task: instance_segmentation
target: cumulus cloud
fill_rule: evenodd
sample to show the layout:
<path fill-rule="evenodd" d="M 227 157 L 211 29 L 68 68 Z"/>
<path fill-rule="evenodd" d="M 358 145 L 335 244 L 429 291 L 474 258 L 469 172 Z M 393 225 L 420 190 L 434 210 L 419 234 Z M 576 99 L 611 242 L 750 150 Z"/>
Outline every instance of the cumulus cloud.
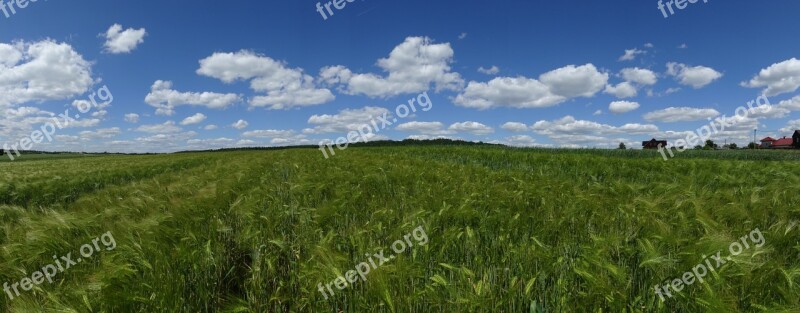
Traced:
<path fill-rule="evenodd" d="M 182 128 L 176 125 L 175 121 L 167 121 L 161 124 L 142 125 L 135 129 L 136 131 L 159 134 L 176 133 L 182 131 Z"/>
<path fill-rule="evenodd" d="M 516 136 L 512 136 L 505 138 L 505 142 L 509 145 L 511 146 L 524 147 L 528 147 L 537 146 L 536 141 L 535 139 L 530 136 L 526 135 L 514 135 Z"/>
<path fill-rule="evenodd" d="M 137 29 L 130 28 L 125 30 L 123 28 L 120 24 L 114 24 L 106 31 L 105 35 L 106 41 L 104 45 L 105 52 L 114 54 L 129 53 L 135 49 L 140 44 L 144 42 L 144 38 L 146 34 L 145 28 Z"/>
<path fill-rule="evenodd" d="M 469 121 L 451 124 L 447 129 L 444 129 L 444 124 L 440 122 L 422 122 L 414 121 L 398 125 L 395 129 L 399 131 L 413 132 L 433 138 L 432 136 L 437 136 L 450 135 L 458 133 L 468 133 L 476 135 L 486 135 L 494 132 L 494 129 L 481 123 Z"/>
<path fill-rule="evenodd" d="M 628 98 L 635 97 L 638 93 L 637 88 L 631 83 L 626 81 L 618 84 L 614 86 L 610 84 L 605 87 L 604 93 L 613 95 L 618 98 Z"/>
<path fill-rule="evenodd" d="M 377 66 L 388 74 L 384 76 L 369 73 L 363 74 L 354 73 L 349 69 L 341 65 L 323 68 L 320 73 L 320 79 L 329 85 L 341 85 L 341 92 L 352 95 L 364 95 L 374 98 L 385 98 L 405 94 L 421 93 L 428 90 L 433 86 L 436 91 L 447 90 L 459 91 L 463 86 L 464 82 L 459 74 L 451 71 L 451 64 L 453 60 L 454 52 L 449 43 L 436 44 L 428 37 L 408 37 L 405 41 L 393 49 L 388 57 L 378 60 Z"/>
<path fill-rule="evenodd" d="M 91 131 L 83 131 L 79 133 L 79 137 L 84 140 L 107 139 L 113 138 L 121 133 L 120 128 L 116 127 L 111 128 L 98 129 Z"/>
<path fill-rule="evenodd" d="M 378 117 L 386 116 L 390 120 L 391 115 L 390 111 L 384 108 L 367 106 L 360 109 L 346 109 L 342 110 L 337 114 L 312 115 L 307 122 L 315 127 L 304 129 L 303 133 L 310 134 L 339 133 L 346 133 L 350 131 L 357 130 L 362 126 L 370 124 L 374 119 L 379 127 L 383 125 L 377 121 Z"/>
<path fill-rule="evenodd" d="M 741 86 L 752 88 L 760 88 L 765 87 L 762 93 L 768 96 L 773 96 L 796 91 L 800 86 L 800 60 L 793 58 L 782 62 L 773 64 L 762 70 L 748 82 L 743 82 Z"/>
<path fill-rule="evenodd" d="M 151 86 L 151 91 L 145 98 L 146 103 L 156 108 L 156 114 L 161 115 L 173 115 L 175 107 L 184 105 L 203 106 L 212 109 L 222 109 L 241 101 L 240 95 L 230 93 L 226 94 L 207 92 L 181 92 L 172 89 L 172 82 L 159 80 Z"/>
<path fill-rule="evenodd" d="M 249 123 L 246 121 L 241 119 L 231 125 L 231 127 L 235 128 L 240 130 L 245 128 L 249 126 Z"/>
<path fill-rule="evenodd" d="M 22 41 L 11 44 L 0 43 L 0 108 L 30 102 L 39 102 L 49 100 L 65 100 L 84 93 L 93 85 L 94 81 L 91 75 L 91 63 L 87 61 L 69 45 L 65 43 L 60 43 L 50 40 L 45 40 L 37 42 L 26 42 Z"/>
<path fill-rule="evenodd" d="M 138 123 L 139 121 L 140 116 L 137 114 L 134 113 L 124 114 L 124 120 L 129 123 Z"/>
<path fill-rule="evenodd" d="M 657 83 L 657 75 L 652 71 L 648 69 L 643 69 L 635 67 L 636 68 L 627 68 L 623 69 L 620 73 L 624 80 L 630 82 L 636 83 L 642 85 L 653 85 Z"/>
<path fill-rule="evenodd" d="M 265 139 L 269 139 L 271 145 L 300 145 L 311 144 L 310 140 L 306 138 L 306 135 L 297 133 L 293 130 L 255 130 L 242 133 L 242 137 Z"/>
<path fill-rule="evenodd" d="M 682 122 L 703 120 L 708 118 L 712 118 L 720 115 L 720 113 L 716 110 L 708 108 L 703 109 L 699 108 L 683 107 L 671 107 L 664 109 L 651 112 L 644 115 L 645 120 L 653 122 Z"/>
<path fill-rule="evenodd" d="M 787 116 L 792 112 L 796 111 L 800 111 L 800 96 L 796 96 L 790 99 L 784 100 L 776 104 L 771 104 L 770 110 L 763 110 L 760 108 L 756 107 L 752 110 L 748 110 L 749 112 L 749 116 L 755 118 L 782 118 Z"/>
<path fill-rule="evenodd" d="M 636 102 L 626 101 L 614 101 L 609 104 L 609 111 L 613 113 L 619 114 L 629 112 L 638 109 L 640 106 L 640 104 Z"/>
<path fill-rule="evenodd" d="M 781 134 L 782 133 L 792 133 L 796 130 L 800 129 L 800 120 L 790 120 L 792 121 L 787 122 L 786 126 L 780 129 Z"/>
<path fill-rule="evenodd" d="M 631 61 L 635 59 L 637 55 L 646 53 L 646 51 L 635 48 L 633 49 L 626 49 L 624 55 L 619 58 L 618 61 Z"/>
<path fill-rule="evenodd" d="M 577 66 L 571 65 L 564 67 L 545 73 L 540 76 L 540 81 L 549 87 L 552 93 L 568 98 L 581 97 L 592 97 L 606 85 L 608 80 L 608 74 L 598 71 L 593 64 L 587 64 L 582 66 Z"/>
<path fill-rule="evenodd" d="M 201 113 L 197 113 L 197 114 L 187 117 L 179 124 L 184 126 L 189 125 L 197 124 L 202 122 L 207 119 L 207 116 Z"/>
<path fill-rule="evenodd" d="M 505 122 L 501 127 L 502 129 L 513 132 L 524 132 L 528 130 L 528 126 L 526 124 L 517 122 Z"/>
<path fill-rule="evenodd" d="M 243 132 L 242 136 L 246 137 L 265 138 L 286 137 L 295 135 L 295 132 L 292 130 L 255 130 L 251 131 Z"/>
<path fill-rule="evenodd" d="M 537 79 L 522 77 L 498 77 L 486 83 L 471 81 L 463 92 L 454 99 L 455 104 L 469 108 L 486 109 L 504 106 L 518 108 L 538 108 L 554 106 L 575 97 L 592 97 L 606 86 L 609 74 L 600 72 L 592 63 L 580 66 L 570 65 L 543 74 Z"/>
<path fill-rule="evenodd" d="M 489 68 L 480 67 L 478 68 L 478 72 L 488 75 L 495 75 L 499 73 L 500 71 L 500 70 L 497 66 L 493 66 Z"/>
<path fill-rule="evenodd" d="M 667 64 L 667 74 L 676 78 L 680 84 L 690 86 L 696 89 L 701 88 L 722 77 L 723 74 L 709 67 L 701 66 L 695 66 L 693 67 L 678 63 L 671 62 Z"/>
<path fill-rule="evenodd" d="M 451 124 L 448 128 L 448 130 L 464 133 L 470 133 L 476 135 L 487 135 L 493 133 L 494 129 L 481 123 L 472 121 L 468 121 L 464 122 Z"/>
<path fill-rule="evenodd" d="M 613 146 L 626 139 L 617 136 L 630 135 L 634 135 L 638 136 L 658 133 L 657 126 L 650 124 L 639 124 L 633 123 L 620 126 L 615 126 L 584 120 L 578 120 L 571 116 L 566 116 L 560 119 L 552 121 L 548 121 L 542 120 L 537 122 L 531 127 L 536 133 L 547 136 L 553 140 L 559 142 L 566 144 L 585 144 L 605 146 Z"/>
<path fill-rule="evenodd" d="M 326 103 L 335 100 L 335 96 L 329 89 L 317 87 L 312 76 L 303 73 L 302 69 L 289 68 L 284 62 L 280 62 L 266 56 L 256 54 L 249 51 L 244 50 L 234 53 L 216 53 L 200 61 L 200 68 L 196 71 L 200 75 L 216 78 L 226 83 L 232 83 L 240 80 L 245 81 L 249 80 L 251 89 L 266 94 L 253 97 L 249 101 L 250 107 L 265 107 L 272 110 L 288 109 L 296 107 L 312 106 Z"/>
<path fill-rule="evenodd" d="M 421 134 L 430 135 L 444 135 L 453 134 L 453 132 L 448 130 L 444 130 L 444 124 L 440 122 L 425 122 L 413 121 L 398 125 L 395 130 L 407 132 L 413 132 Z"/>
<path fill-rule="evenodd" d="M 250 142 L 237 141 L 233 139 L 224 137 L 219 138 L 197 139 L 190 139 L 186 141 L 188 149 L 196 149 L 194 150 L 203 149 L 219 149 L 232 147 L 237 146 L 245 146 L 250 145 Z M 252 144 L 256 144 L 253 141 Z"/>

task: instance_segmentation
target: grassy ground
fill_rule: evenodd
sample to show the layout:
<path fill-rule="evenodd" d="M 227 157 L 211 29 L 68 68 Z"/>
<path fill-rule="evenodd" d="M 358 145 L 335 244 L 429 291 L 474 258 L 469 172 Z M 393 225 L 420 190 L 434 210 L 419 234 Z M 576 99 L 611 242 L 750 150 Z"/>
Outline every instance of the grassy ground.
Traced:
<path fill-rule="evenodd" d="M 327 161 L 318 150 L 309 149 L 140 156 L 107 156 L 0 163 L 0 282 L 12 283 L 53 262 L 53 255 L 65 255 L 110 230 L 118 246 L 62 272 L 52 284 L 42 284 L 12 300 L 6 295 L 0 303 L 9 312 L 657 312 L 797 312 L 800 307 L 800 157 L 797 153 L 688 151 L 665 163 L 653 151 L 552 150 L 436 146 L 356 148 L 343 151 Z M 368 274 L 366 283 L 357 282 L 326 300 L 318 290 L 318 283 L 327 284 L 365 260 L 366 256 L 388 247 L 420 225 L 424 228 L 430 242 L 410 249 Z M 765 245 L 744 250 L 712 274 L 661 302 L 653 287 L 679 277 L 719 250 L 726 256 L 730 244 L 757 228 L 763 233 Z"/>

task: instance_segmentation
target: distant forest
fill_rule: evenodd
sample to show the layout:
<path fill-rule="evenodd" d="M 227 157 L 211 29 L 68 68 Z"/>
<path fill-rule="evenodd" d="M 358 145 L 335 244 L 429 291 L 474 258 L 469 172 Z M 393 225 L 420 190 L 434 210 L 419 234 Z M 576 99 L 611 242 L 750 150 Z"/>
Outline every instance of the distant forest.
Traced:
<path fill-rule="evenodd" d="M 480 142 L 473 142 L 460 140 L 442 139 L 420 140 L 410 139 L 406 139 L 401 141 L 384 140 L 365 142 L 352 143 L 347 147 L 378 147 L 401 146 L 424 146 L 428 145 L 447 146 L 503 146 L 499 144 L 492 144 Z M 298 146 L 264 147 L 248 147 L 201 150 L 180 151 L 175 153 L 213 152 L 220 151 L 242 151 L 265 150 L 305 149 L 308 148 L 318 149 L 319 145 L 302 145 Z M 46 154 L 50 155 L 67 154 L 78 154 L 81 152 L 69 152 L 65 151 L 59 152 L 37 151 L 27 151 L 19 150 L 20 154 L 25 155 Z M 122 155 L 153 155 L 162 153 L 121 153 L 99 152 L 86 153 L 86 154 L 99 155 L 107 154 Z M 7 152 L 0 148 L 0 157 Z"/>

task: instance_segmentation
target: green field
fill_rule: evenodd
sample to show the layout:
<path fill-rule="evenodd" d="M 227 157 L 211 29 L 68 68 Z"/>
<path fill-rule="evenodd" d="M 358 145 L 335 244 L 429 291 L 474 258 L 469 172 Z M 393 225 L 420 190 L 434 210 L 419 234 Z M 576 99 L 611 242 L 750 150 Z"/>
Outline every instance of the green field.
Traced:
<path fill-rule="evenodd" d="M 315 149 L 174 154 L 170 155 L 69 157 L 0 163 L 0 282 L 14 283 L 53 262 L 53 256 L 73 252 L 109 230 L 118 245 L 58 274 L 52 284 L 45 282 L 11 300 L 7 294 L 0 303 L 8 312 L 800 312 L 800 155 L 792 152 L 756 151 L 688 151 L 666 162 L 651 151 L 562 150 L 429 146 L 350 148 L 327 160 Z M 366 255 L 385 249 L 419 226 L 425 229 L 429 243 L 410 248 L 366 277 L 327 299 L 317 289 L 365 261 Z M 708 276 L 662 302 L 653 287 L 679 277 L 719 250 L 727 256 L 729 245 L 755 229 L 763 233 L 764 245 L 747 249 Z"/>

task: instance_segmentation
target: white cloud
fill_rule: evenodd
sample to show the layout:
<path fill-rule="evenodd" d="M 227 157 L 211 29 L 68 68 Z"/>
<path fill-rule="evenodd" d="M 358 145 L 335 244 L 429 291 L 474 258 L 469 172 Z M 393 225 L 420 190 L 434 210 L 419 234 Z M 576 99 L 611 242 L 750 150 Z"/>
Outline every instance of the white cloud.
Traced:
<path fill-rule="evenodd" d="M 539 108 L 557 105 L 571 98 L 582 97 L 592 97 L 606 86 L 609 74 L 598 71 L 594 65 L 587 64 L 580 66 L 569 65 L 540 75 L 539 80 L 523 77 L 497 77 L 486 83 L 471 81 L 463 92 L 454 99 L 455 104 L 466 107 L 482 109 L 505 106 L 517 108 Z"/>
<path fill-rule="evenodd" d="M 245 132 L 241 135 L 244 137 L 253 138 L 263 138 L 270 139 L 270 145 L 302 145 L 311 144 L 310 140 L 306 138 L 306 135 L 298 134 L 293 130 L 255 130 Z"/>
<path fill-rule="evenodd" d="M 701 66 L 696 66 L 692 67 L 679 63 L 671 62 L 667 64 L 667 74 L 676 78 L 680 84 L 690 86 L 696 89 L 701 88 L 722 77 L 724 75 L 709 67 Z"/>
<path fill-rule="evenodd" d="M 619 114 L 629 112 L 638 109 L 640 106 L 640 104 L 636 102 L 626 101 L 614 101 L 609 104 L 609 111 L 613 113 Z"/>
<path fill-rule="evenodd" d="M 103 119 L 107 115 L 108 111 L 104 110 L 99 110 L 91 113 L 91 116 L 94 117 Z"/>
<path fill-rule="evenodd" d="M 451 124 L 448 128 L 448 130 L 459 132 L 463 132 L 470 133 L 476 135 L 487 135 L 493 133 L 494 129 L 481 123 L 477 122 L 469 121 L 464 122 Z"/>
<path fill-rule="evenodd" d="M 223 137 L 219 138 L 199 139 L 191 139 L 187 140 L 188 149 L 204 150 L 211 149 L 215 149 L 228 148 L 234 146 L 242 146 L 235 142 L 235 140 L 228 138 Z"/>
<path fill-rule="evenodd" d="M 486 83 L 471 81 L 463 92 L 454 99 L 454 103 L 464 107 L 480 109 L 487 109 L 495 107 L 507 106 L 517 108 L 540 108 L 553 106 L 561 103 L 567 100 L 565 97 L 552 94 L 548 87 L 537 80 L 523 77 L 498 77 Z"/>
<path fill-rule="evenodd" d="M 121 132 L 120 128 L 116 127 L 111 128 L 99 129 L 92 131 L 83 131 L 79 133 L 81 139 L 87 140 L 104 139 L 109 139 L 114 137 L 120 134 Z"/>
<path fill-rule="evenodd" d="M 258 143 L 252 140 L 243 139 L 236 142 L 237 147 L 238 146 L 256 146 L 257 144 Z"/>
<path fill-rule="evenodd" d="M 230 93 L 226 94 L 207 92 L 197 93 L 199 92 L 180 92 L 172 89 L 172 82 L 158 80 L 151 86 L 151 92 L 145 97 L 145 102 L 157 109 L 155 114 L 162 115 L 173 115 L 175 107 L 184 105 L 203 106 L 212 109 L 222 109 L 241 101 L 240 95 Z"/>
<path fill-rule="evenodd" d="M 105 51 L 112 54 L 129 53 L 135 49 L 139 44 L 144 42 L 144 37 L 146 34 L 145 28 L 137 29 L 130 28 L 123 31 L 123 27 L 119 24 L 114 24 L 109 28 L 105 34 L 106 41 L 104 45 Z"/>
<path fill-rule="evenodd" d="M 688 47 L 689 46 L 685 43 L 684 43 L 679 46 L 677 47 L 680 49 L 687 49 Z"/>
<path fill-rule="evenodd" d="M 69 45 L 65 43 L 57 43 L 51 40 L 30 43 L 21 41 L 10 44 L 0 43 L 0 108 L 23 103 L 68 99 L 86 92 L 93 85 L 94 81 L 91 76 L 91 63 L 87 61 Z"/>
<path fill-rule="evenodd" d="M 770 109 L 771 110 L 765 111 L 757 107 L 761 102 L 754 104 L 755 108 L 753 110 L 749 110 L 749 117 L 758 118 L 782 118 L 787 116 L 792 112 L 796 111 L 800 111 L 800 96 L 796 96 L 790 99 L 784 100 L 776 104 L 771 104 Z"/>
<path fill-rule="evenodd" d="M 395 130 L 399 131 L 410 132 L 414 132 L 427 135 L 445 135 L 452 134 L 452 131 L 444 130 L 444 124 L 440 122 L 423 122 L 413 121 L 411 122 L 404 123 L 395 127 Z"/>
<path fill-rule="evenodd" d="M 720 115 L 720 113 L 716 110 L 708 108 L 704 109 L 685 107 L 670 107 L 665 109 L 651 112 L 644 115 L 645 120 L 653 122 L 683 122 L 703 120 L 708 118 L 712 118 Z"/>
<path fill-rule="evenodd" d="M 249 123 L 246 121 L 241 119 L 231 125 L 231 127 L 235 128 L 240 130 L 245 128 L 248 127 Z"/>
<path fill-rule="evenodd" d="M 142 125 L 135 130 L 137 131 L 149 133 L 163 134 L 168 133 L 175 133 L 183 131 L 174 121 L 167 121 L 162 124 Z"/>
<path fill-rule="evenodd" d="M 526 124 L 517 122 L 505 122 L 501 127 L 502 129 L 513 132 L 524 132 L 528 130 L 528 126 Z"/>
<path fill-rule="evenodd" d="M 624 80 L 642 85 L 653 85 L 657 83 L 657 75 L 652 71 L 648 69 L 634 68 L 626 68 L 621 71 L 621 74 Z"/>
<path fill-rule="evenodd" d="M 489 68 L 480 67 L 478 68 L 478 72 L 488 75 L 495 75 L 499 73 L 500 71 L 500 70 L 497 66 L 493 66 Z"/>
<path fill-rule="evenodd" d="M 210 125 L 206 125 L 204 128 L 204 130 L 215 130 L 219 127 L 217 125 L 211 124 Z"/>
<path fill-rule="evenodd" d="M 378 121 L 378 117 L 382 117 L 385 115 L 387 119 L 392 120 L 389 110 L 384 108 L 367 106 L 360 109 L 347 109 L 341 110 L 338 114 L 330 115 L 326 114 L 320 115 L 313 115 L 308 119 L 308 123 L 316 126 L 304 130 L 304 133 L 309 134 L 340 133 L 346 133 L 350 131 L 356 130 L 365 125 L 371 125 L 371 121 L 375 120 L 378 127 L 382 127 L 382 123 Z"/>
<path fill-rule="evenodd" d="M 303 69 L 296 69 L 288 68 L 284 62 L 280 62 L 266 56 L 256 54 L 249 51 L 244 50 L 236 53 L 216 53 L 200 61 L 200 67 L 196 72 L 201 75 L 216 78 L 226 83 L 232 83 L 239 80 L 250 81 L 250 88 L 257 92 L 262 92 L 266 94 L 253 97 L 248 103 L 253 107 L 266 107 L 273 110 L 288 109 L 296 107 L 312 106 L 334 101 L 335 97 L 330 90 L 317 87 L 312 76 L 303 73 Z"/>
<path fill-rule="evenodd" d="M 591 97 L 604 88 L 608 80 L 608 74 L 598 71 L 593 64 L 587 64 L 582 66 L 577 66 L 571 65 L 564 67 L 545 73 L 540 76 L 540 81 L 549 87 L 552 93 L 568 98 L 581 97 Z"/>
<path fill-rule="evenodd" d="M 185 143 L 198 134 L 195 132 L 191 131 L 189 132 L 170 133 L 168 134 L 159 133 L 145 137 L 139 137 L 135 139 L 135 143 L 131 143 L 128 145 L 136 145 L 136 151 L 140 151 L 144 149 L 148 149 L 148 151 L 164 152 L 171 151 L 176 151 L 180 149 L 185 149 Z"/>
<path fill-rule="evenodd" d="M 767 87 L 761 92 L 768 96 L 773 96 L 796 91 L 800 86 L 800 60 L 793 58 L 782 62 L 773 64 L 762 70 L 748 82 L 743 82 L 741 86 L 752 88 L 756 88 Z"/>
<path fill-rule="evenodd" d="M 396 127 L 395 130 L 407 132 L 415 132 L 427 136 L 427 138 L 434 138 L 433 136 L 451 135 L 458 132 L 465 133 L 470 133 L 476 135 L 486 135 L 494 132 L 494 130 L 490 127 L 480 123 L 470 121 L 452 124 L 446 129 L 444 129 L 444 124 L 440 122 L 422 122 L 414 121 L 401 124 Z"/>
<path fill-rule="evenodd" d="M 336 66 L 323 68 L 320 73 L 320 79 L 329 84 L 342 84 L 341 92 L 352 95 L 364 95 L 374 98 L 386 98 L 403 94 L 421 93 L 435 86 L 436 91 L 447 90 L 459 91 L 463 86 L 464 82 L 459 73 L 451 72 L 450 64 L 453 60 L 454 52 L 449 43 L 436 44 L 428 37 L 408 37 L 405 41 L 393 49 L 388 58 L 378 60 L 377 64 L 384 72 L 388 73 L 386 77 L 370 73 L 366 74 L 357 74 L 343 66 Z"/>
<path fill-rule="evenodd" d="M 439 135 L 438 136 L 424 135 L 411 135 L 406 138 L 406 139 L 419 140 L 428 140 L 439 139 L 460 140 L 464 140 L 456 137 Z"/>
<path fill-rule="evenodd" d="M 124 120 L 129 123 L 134 123 L 134 124 L 139 122 L 140 116 L 137 114 L 134 113 L 124 114 Z"/>
<path fill-rule="evenodd" d="M 792 133 L 796 130 L 800 130 L 800 120 L 792 120 L 787 123 L 785 127 L 781 128 L 780 131 L 782 133 Z"/>
<path fill-rule="evenodd" d="M 466 38 L 468 35 L 468 34 L 464 32 L 465 33 L 461 33 L 458 37 L 458 39 L 462 40 Z"/>
<path fill-rule="evenodd" d="M 283 137 L 292 136 L 296 133 L 292 130 L 255 130 L 251 131 L 243 132 L 242 136 L 246 137 L 263 138 L 268 138 Z"/>
<path fill-rule="evenodd" d="M 184 119 L 180 124 L 185 126 L 187 125 L 191 125 L 200 123 L 207 119 L 207 116 L 201 113 L 197 113 L 197 114 L 191 116 Z"/>
<path fill-rule="evenodd" d="M 507 137 L 505 140 L 510 146 L 527 147 L 536 146 L 536 140 L 530 136 L 526 135 L 514 135 L 516 136 Z"/>
<path fill-rule="evenodd" d="M 632 83 L 628 82 L 622 82 L 615 86 L 613 86 L 610 84 L 605 87 L 604 93 L 613 95 L 618 98 L 626 98 L 635 97 L 638 92 L 636 88 Z"/>
<path fill-rule="evenodd" d="M 575 145 L 580 144 L 596 146 L 616 146 L 621 141 L 625 139 L 611 136 L 630 135 L 634 135 L 638 136 L 647 135 L 658 133 L 657 126 L 650 124 L 627 124 L 618 127 L 585 120 L 578 120 L 571 116 L 566 116 L 560 119 L 552 121 L 538 121 L 531 127 L 536 133 L 547 136 L 562 145 Z"/>
<path fill-rule="evenodd" d="M 646 51 L 635 48 L 633 49 L 626 49 L 624 55 L 619 58 L 619 61 L 631 61 L 635 59 L 637 55 L 646 53 Z"/>

